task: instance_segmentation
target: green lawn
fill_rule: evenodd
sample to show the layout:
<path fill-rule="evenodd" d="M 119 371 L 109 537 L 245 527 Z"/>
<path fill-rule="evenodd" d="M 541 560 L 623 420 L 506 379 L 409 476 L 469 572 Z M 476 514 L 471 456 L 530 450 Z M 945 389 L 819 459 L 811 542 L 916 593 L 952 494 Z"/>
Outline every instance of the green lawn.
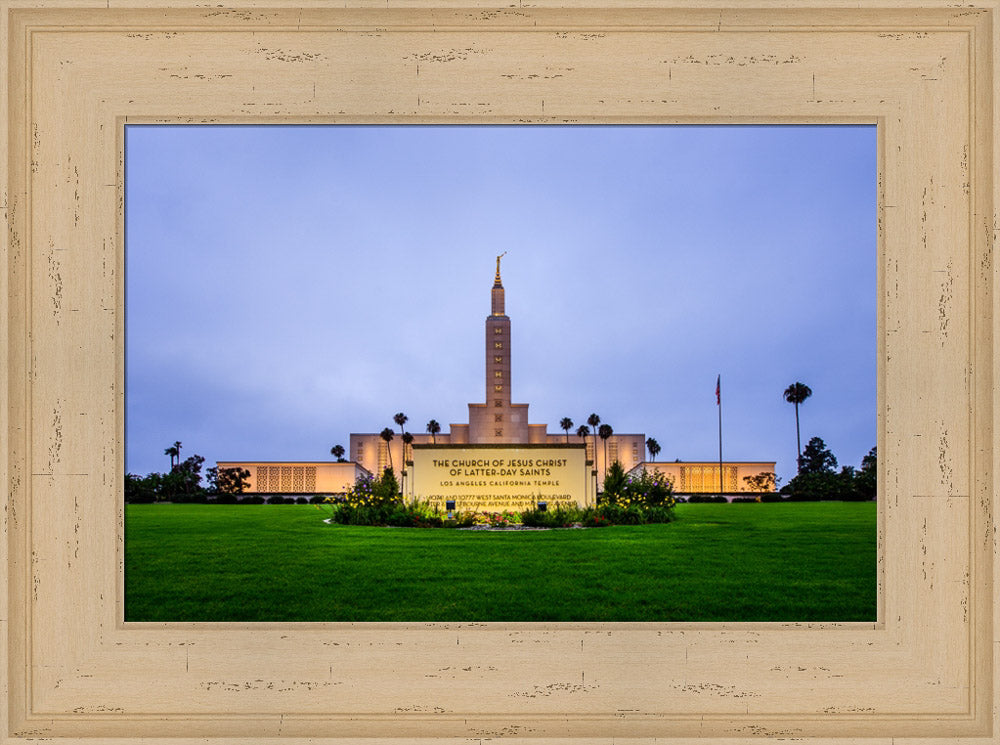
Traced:
<path fill-rule="evenodd" d="M 310 505 L 130 505 L 126 506 L 125 619 L 129 621 L 875 621 L 876 606 L 876 507 L 874 503 L 679 504 L 676 523 L 580 530 L 497 532 L 333 526 L 321 522 L 325 514 Z"/>

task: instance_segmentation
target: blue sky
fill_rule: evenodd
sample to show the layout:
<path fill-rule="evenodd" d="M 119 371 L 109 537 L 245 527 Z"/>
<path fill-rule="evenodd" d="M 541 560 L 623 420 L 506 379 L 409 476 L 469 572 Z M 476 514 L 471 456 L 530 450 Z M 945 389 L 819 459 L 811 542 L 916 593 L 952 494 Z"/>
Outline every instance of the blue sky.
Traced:
<path fill-rule="evenodd" d="M 734 460 L 774 460 L 784 481 L 794 475 L 795 420 L 781 392 L 795 380 L 811 386 L 814 395 L 800 407 L 803 442 L 820 435 L 842 463 L 855 466 L 875 443 L 876 159 L 874 126 L 410 126 L 128 126 L 127 131 L 126 468 L 134 474 L 168 470 L 164 447 L 181 440 L 183 458 L 197 452 L 208 460 L 325 460 L 333 444 L 347 445 L 350 432 L 379 432 L 398 410 L 409 415 L 408 430 L 422 432 L 427 421 L 466 422 L 468 402 L 484 401 L 484 331 L 497 255 L 505 251 L 503 278 L 512 330 L 513 400 L 530 404 L 530 419 L 556 433 L 564 415 L 581 425 L 592 411 L 621 433 L 642 432 L 662 445 L 658 460 L 713 460 L 719 456 L 715 377 L 722 375 L 724 458 Z"/>

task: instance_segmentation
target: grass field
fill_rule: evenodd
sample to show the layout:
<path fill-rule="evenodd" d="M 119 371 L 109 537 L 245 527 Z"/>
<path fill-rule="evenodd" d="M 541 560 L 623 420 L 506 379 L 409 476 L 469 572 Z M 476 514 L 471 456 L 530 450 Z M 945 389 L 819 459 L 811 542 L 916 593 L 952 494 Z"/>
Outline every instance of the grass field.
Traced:
<path fill-rule="evenodd" d="M 875 503 L 679 504 L 676 523 L 580 530 L 496 532 L 333 526 L 321 522 L 325 515 L 309 505 L 128 505 L 126 509 L 125 621 L 875 621 L 876 609 L 876 507 Z"/>

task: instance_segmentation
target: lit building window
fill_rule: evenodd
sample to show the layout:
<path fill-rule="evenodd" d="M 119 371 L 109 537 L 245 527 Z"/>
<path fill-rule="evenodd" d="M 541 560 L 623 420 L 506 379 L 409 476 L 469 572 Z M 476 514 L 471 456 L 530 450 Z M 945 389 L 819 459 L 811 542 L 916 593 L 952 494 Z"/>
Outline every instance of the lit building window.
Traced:
<path fill-rule="evenodd" d="M 495 370 L 495 377 L 498 378 L 503 378 L 502 371 L 497 370 L 496 372 Z"/>
<path fill-rule="evenodd" d="M 499 327 L 494 327 L 494 333 L 498 335 L 502 333 L 502 329 Z"/>
<path fill-rule="evenodd" d="M 502 349 L 503 347 L 502 342 L 498 341 L 494 343 L 494 345 L 496 349 Z"/>
<path fill-rule="evenodd" d="M 494 386 L 494 390 L 497 392 L 499 392 L 503 390 L 503 386 L 498 384 Z"/>
<path fill-rule="evenodd" d="M 503 359 L 502 356 L 495 356 L 494 358 L 494 362 L 500 364 L 498 363 L 502 363 Z"/>

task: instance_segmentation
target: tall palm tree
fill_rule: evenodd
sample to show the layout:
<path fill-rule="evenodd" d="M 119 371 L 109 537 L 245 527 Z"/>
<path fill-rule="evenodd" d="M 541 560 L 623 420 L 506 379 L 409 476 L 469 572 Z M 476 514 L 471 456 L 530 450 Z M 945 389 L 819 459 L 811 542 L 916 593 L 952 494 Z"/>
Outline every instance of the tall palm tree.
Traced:
<path fill-rule="evenodd" d="M 575 433 L 583 440 L 586 448 L 586 439 L 590 432 L 586 425 L 580 425 Z M 594 465 L 596 466 L 596 462 Z M 585 457 L 586 459 L 586 452 Z"/>
<path fill-rule="evenodd" d="M 331 455 L 337 458 L 338 462 L 342 460 L 343 456 L 345 453 L 345 448 L 339 444 L 332 447 L 330 451 Z"/>
<path fill-rule="evenodd" d="M 436 420 L 432 419 L 426 424 L 426 430 L 432 437 L 432 443 L 436 444 L 436 434 L 440 433 L 441 429 L 441 426 Z"/>
<path fill-rule="evenodd" d="M 393 432 L 390 428 L 386 427 L 381 431 L 380 436 L 386 443 L 390 462 L 390 467 L 394 471 L 391 454 L 391 448 L 389 445 L 394 436 Z"/>
<path fill-rule="evenodd" d="M 563 417 L 560 422 L 560 428 L 564 429 L 566 436 L 566 443 L 569 443 L 568 435 L 569 431 L 573 426 L 573 421 L 568 417 Z"/>
<path fill-rule="evenodd" d="M 653 462 L 655 462 L 655 458 L 658 453 L 662 450 L 656 439 L 649 437 L 646 442 L 646 446 L 649 452 Z"/>
<path fill-rule="evenodd" d="M 405 480 L 407 475 L 406 464 L 407 460 L 406 455 L 407 446 L 412 444 L 414 438 L 412 434 L 408 432 L 404 432 L 401 436 L 402 442 L 402 458 L 403 462 L 401 465 L 401 483 L 403 487 L 402 491 L 405 495 Z M 412 449 L 411 451 L 411 459 L 412 457 Z"/>
<path fill-rule="evenodd" d="M 172 446 L 169 447 L 163 452 L 170 457 L 171 472 L 178 463 L 179 465 L 179 455 L 182 443 L 179 441 L 175 441 Z"/>
<path fill-rule="evenodd" d="M 787 387 L 783 394 L 785 400 L 795 405 L 797 446 L 797 472 L 801 467 L 801 446 L 800 437 L 799 414 L 798 408 L 800 403 L 802 403 L 812 395 L 811 388 L 800 382 L 796 382 Z"/>
<path fill-rule="evenodd" d="M 595 480 L 596 478 L 597 466 L 596 462 L 597 458 L 596 439 L 597 441 L 597 428 L 601 421 L 599 415 L 593 413 L 588 417 L 587 422 L 590 426 L 592 430 L 594 446 L 594 466 Z"/>
<path fill-rule="evenodd" d="M 403 412 L 399 412 L 394 415 L 393 420 L 400 428 L 401 436 L 404 434 L 403 425 L 408 421 L 408 417 Z M 401 465 L 401 480 L 405 478 L 405 440 L 402 446 L 402 454 L 403 462 Z"/>
<path fill-rule="evenodd" d="M 599 425 L 598 433 L 604 444 L 604 467 L 605 477 L 607 474 L 608 467 L 607 448 L 607 441 L 613 433 L 613 428 L 607 423 Z"/>
<path fill-rule="evenodd" d="M 395 423 L 399 426 L 401 431 L 401 436 L 403 433 L 403 425 L 408 421 L 408 417 L 404 413 L 400 412 L 394 415 L 393 419 Z"/>

